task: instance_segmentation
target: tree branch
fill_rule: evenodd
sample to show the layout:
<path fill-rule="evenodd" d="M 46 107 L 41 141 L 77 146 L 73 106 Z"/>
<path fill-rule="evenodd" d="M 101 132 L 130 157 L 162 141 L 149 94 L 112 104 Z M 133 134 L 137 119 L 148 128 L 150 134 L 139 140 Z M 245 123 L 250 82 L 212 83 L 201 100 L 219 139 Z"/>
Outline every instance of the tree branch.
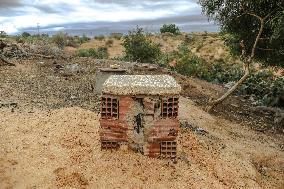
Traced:
<path fill-rule="evenodd" d="M 213 101 L 209 102 L 209 104 L 206 109 L 209 111 L 211 110 L 226 99 L 230 95 L 249 77 L 250 71 L 250 65 L 255 55 L 255 51 L 258 43 L 262 34 L 264 27 L 264 22 L 272 13 L 272 12 L 270 13 L 264 17 L 263 18 L 253 13 L 246 13 L 259 19 L 260 23 L 260 28 L 258 34 L 256 38 L 250 55 L 247 60 L 245 57 L 244 60 L 244 68 L 245 72 L 241 79 L 237 82 L 235 83 L 233 87 L 232 87 L 223 95 L 219 98 Z M 240 44 L 243 50 L 242 51 L 242 56 L 244 57 L 245 52 L 244 47 L 243 40 Z"/>

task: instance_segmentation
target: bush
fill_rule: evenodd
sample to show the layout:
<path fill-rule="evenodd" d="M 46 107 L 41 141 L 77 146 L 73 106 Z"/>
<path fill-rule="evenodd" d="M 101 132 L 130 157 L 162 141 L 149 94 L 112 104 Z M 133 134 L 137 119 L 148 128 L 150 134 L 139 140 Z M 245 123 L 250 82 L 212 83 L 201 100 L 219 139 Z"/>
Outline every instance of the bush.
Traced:
<path fill-rule="evenodd" d="M 230 64 L 223 61 L 217 62 L 212 65 L 207 63 L 201 59 L 193 55 L 190 51 L 186 43 L 182 43 L 178 48 L 178 50 L 171 53 L 165 54 L 162 57 L 159 62 L 160 65 L 164 67 L 169 67 L 179 73 L 187 76 L 191 76 L 206 80 L 212 82 L 224 84 L 231 82 L 236 82 L 243 76 L 244 72 L 241 64 Z M 284 82 L 284 77 L 275 77 L 272 70 L 265 70 L 257 71 L 251 68 L 251 74 L 247 80 L 241 85 L 237 92 L 239 94 L 253 96 L 259 105 L 274 106 L 278 107 L 283 108 Z M 172 62 L 176 64 L 173 66 L 168 64 Z"/>
<path fill-rule="evenodd" d="M 144 63 L 155 63 L 161 54 L 161 50 L 159 45 L 154 43 L 146 37 L 142 28 L 137 27 L 137 29 L 133 31 L 130 31 L 128 35 L 126 36 L 124 40 L 123 45 L 125 49 L 126 58 L 127 60 L 136 61 Z"/>
<path fill-rule="evenodd" d="M 183 75 L 196 77 L 207 80 L 209 81 L 211 78 L 209 70 L 210 68 L 206 63 L 205 61 L 198 57 L 192 54 L 185 42 L 183 43 L 178 47 L 178 50 L 174 51 L 171 53 L 164 54 L 162 58 L 160 59 L 159 64 L 164 67 L 167 66 L 171 68 L 173 70 Z M 175 65 L 170 65 L 168 64 L 175 61 Z"/>
<path fill-rule="evenodd" d="M 89 57 L 101 59 L 105 59 L 109 57 L 108 52 L 106 47 L 99 47 L 98 50 L 94 49 L 95 48 L 85 49 L 79 49 L 76 51 L 76 55 L 79 57 Z"/>
<path fill-rule="evenodd" d="M 259 104 L 263 105 L 272 106 L 280 106 L 280 99 L 281 97 L 284 93 L 284 79 L 280 77 L 275 78 L 272 71 L 270 70 L 263 70 L 261 71 L 252 73 L 250 76 L 241 87 L 239 91 L 241 94 L 252 95 L 258 100 L 259 100 Z M 282 108 L 284 108 L 282 104 Z"/>
<path fill-rule="evenodd" d="M 0 31 L 0 37 L 2 38 L 7 37 L 7 33 L 4 31 Z"/>
<path fill-rule="evenodd" d="M 238 64 L 230 64 L 223 62 L 225 61 L 220 61 L 213 64 L 210 70 L 210 74 L 212 79 L 211 81 L 213 81 L 217 83 L 226 83 L 239 80 L 243 75 L 244 74 L 243 72 L 242 65 Z"/>
<path fill-rule="evenodd" d="M 24 32 L 20 35 L 25 38 L 32 36 L 27 32 Z"/>
<path fill-rule="evenodd" d="M 88 49 L 79 49 L 76 51 L 76 55 L 80 57 L 92 57 L 97 58 L 98 54 L 97 56 L 97 52 L 96 49 L 92 48 Z"/>
<path fill-rule="evenodd" d="M 109 56 L 107 47 L 99 47 L 97 51 L 97 52 L 98 57 L 96 58 L 103 59 L 107 59 Z"/>
<path fill-rule="evenodd" d="M 79 38 L 79 43 L 82 44 L 87 42 L 91 40 L 89 39 L 91 38 L 87 37 L 84 33 L 83 36 Z"/>
<path fill-rule="evenodd" d="M 41 36 L 41 37 L 45 38 L 49 38 L 49 34 L 42 33 Z"/>
<path fill-rule="evenodd" d="M 160 32 L 163 33 L 172 33 L 174 35 L 180 35 L 181 33 L 178 27 L 174 24 L 165 24 L 160 28 Z"/>
<path fill-rule="evenodd" d="M 66 46 L 70 46 L 75 48 L 79 46 L 79 44 L 81 44 L 90 40 L 90 38 L 89 38 L 84 35 L 81 37 L 76 37 L 70 36 L 66 33 L 61 33 L 61 32 L 53 36 L 52 37 L 52 42 L 54 42 L 58 47 L 62 49 L 63 48 Z"/>
<path fill-rule="evenodd" d="M 120 39 L 124 36 L 123 35 L 122 33 L 112 33 L 111 32 L 110 37 L 115 39 L 118 40 L 122 40 Z"/>
<path fill-rule="evenodd" d="M 57 34 L 52 37 L 52 41 L 60 48 L 61 48 L 61 49 L 65 47 L 67 43 L 67 34 L 65 33 L 61 33 L 61 32 Z"/>
<path fill-rule="evenodd" d="M 103 35 L 98 35 L 100 36 L 95 36 L 94 39 L 97 40 L 101 41 L 105 39 L 105 36 Z"/>
<path fill-rule="evenodd" d="M 189 44 L 193 42 L 194 40 L 194 35 L 192 34 L 186 34 L 184 38 L 184 42 L 187 44 Z"/>
<path fill-rule="evenodd" d="M 23 34 L 15 36 L 15 40 L 20 43 L 22 43 L 36 44 L 43 43 L 48 44 L 52 41 L 50 37 L 49 39 L 49 36 L 45 34 L 46 35 L 39 35 L 41 36 L 36 35 L 32 35 L 28 36 L 28 33 L 26 34 L 23 33 Z"/>
<path fill-rule="evenodd" d="M 179 73 L 187 76 L 191 76 L 196 77 L 207 80 L 211 80 L 210 75 L 207 64 L 204 61 L 192 54 L 188 54 L 177 60 L 177 63 L 174 69 Z"/>

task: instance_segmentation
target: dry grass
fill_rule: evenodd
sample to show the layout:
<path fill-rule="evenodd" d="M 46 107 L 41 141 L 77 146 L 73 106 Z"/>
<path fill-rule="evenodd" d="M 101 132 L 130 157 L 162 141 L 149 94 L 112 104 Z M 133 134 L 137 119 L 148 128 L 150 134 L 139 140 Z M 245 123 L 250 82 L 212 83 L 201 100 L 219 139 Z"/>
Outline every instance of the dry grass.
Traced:
<path fill-rule="evenodd" d="M 193 37 L 192 42 L 188 44 L 189 49 L 195 54 L 210 63 L 221 60 L 222 59 L 230 62 L 235 61 L 230 55 L 229 50 L 224 44 L 223 42 L 216 33 L 190 33 Z M 110 55 L 110 58 L 119 57 L 123 56 L 124 49 L 122 45 L 123 41 L 123 38 L 119 40 L 106 36 L 104 40 L 93 39 L 90 41 L 81 45 L 78 49 L 94 48 L 98 49 L 100 47 L 104 46 L 108 46 L 108 51 Z M 162 52 L 167 53 L 177 50 L 178 46 L 185 40 L 185 33 L 179 36 L 157 35 L 149 35 L 149 39 L 156 43 L 161 45 Z M 107 45 L 107 41 L 113 40 L 113 44 L 110 46 Z"/>

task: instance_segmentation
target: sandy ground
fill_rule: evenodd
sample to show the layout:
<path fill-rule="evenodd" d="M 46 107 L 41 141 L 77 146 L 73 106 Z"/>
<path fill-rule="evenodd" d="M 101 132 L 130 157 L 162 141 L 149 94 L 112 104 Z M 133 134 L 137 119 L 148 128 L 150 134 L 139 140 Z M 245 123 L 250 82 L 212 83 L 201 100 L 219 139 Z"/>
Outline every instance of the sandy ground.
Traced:
<path fill-rule="evenodd" d="M 205 112 L 190 100 L 185 98 L 181 98 L 180 117 L 181 121 L 187 120 L 192 127 L 202 128 L 206 131 L 201 133 L 184 128 L 180 132 L 177 164 L 168 160 L 152 159 L 133 152 L 124 147 L 117 151 L 100 151 L 98 128 L 99 128 L 98 115 L 92 111 L 77 107 L 64 108 L 51 110 L 35 110 L 31 112 L 21 108 L 17 109 L 12 113 L 10 108 L 0 108 L 0 188 L 105 188 L 284 188 L 284 153 L 274 139 L 264 134 L 258 133 L 242 125 L 232 123 L 226 120 L 215 117 Z"/>

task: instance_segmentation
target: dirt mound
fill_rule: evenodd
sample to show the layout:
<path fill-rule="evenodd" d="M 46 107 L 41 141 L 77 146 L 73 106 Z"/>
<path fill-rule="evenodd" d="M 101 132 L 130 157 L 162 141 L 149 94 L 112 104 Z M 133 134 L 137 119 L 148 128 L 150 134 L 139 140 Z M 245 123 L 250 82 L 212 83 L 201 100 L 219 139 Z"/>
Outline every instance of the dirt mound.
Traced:
<path fill-rule="evenodd" d="M 0 180 L 2 188 L 55 188 L 59 187 L 68 188 L 281 188 L 283 184 L 284 169 L 283 165 L 284 153 L 272 139 L 263 134 L 257 134 L 243 126 L 220 119 L 210 115 L 194 105 L 192 101 L 182 97 L 181 101 L 180 120 L 186 120 L 192 127 L 201 128 L 207 132 L 198 132 L 186 127 L 182 129 L 178 142 L 178 156 L 177 163 L 165 160 L 152 159 L 124 148 L 117 151 L 101 151 L 99 143 L 99 135 L 98 131 L 99 125 L 97 113 L 76 107 L 42 111 L 36 110 L 33 114 L 21 109 L 11 114 L 8 108 L 2 108 L 0 112 L 0 143 L 1 147 L 0 160 Z"/>

